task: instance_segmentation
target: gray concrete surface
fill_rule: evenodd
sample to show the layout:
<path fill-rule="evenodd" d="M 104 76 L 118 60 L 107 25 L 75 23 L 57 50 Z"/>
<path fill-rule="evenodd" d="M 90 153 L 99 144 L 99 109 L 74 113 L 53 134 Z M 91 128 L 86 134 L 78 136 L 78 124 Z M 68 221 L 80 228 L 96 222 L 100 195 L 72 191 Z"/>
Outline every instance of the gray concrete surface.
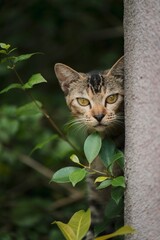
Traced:
<path fill-rule="evenodd" d="M 124 46 L 125 54 L 125 92 L 126 96 L 125 103 L 126 134 L 125 161 L 125 171 L 127 186 L 125 197 L 125 223 L 131 225 L 137 230 L 136 234 L 126 237 L 126 240 L 160 240 L 160 0 L 124 0 L 124 34 L 125 42 Z"/>

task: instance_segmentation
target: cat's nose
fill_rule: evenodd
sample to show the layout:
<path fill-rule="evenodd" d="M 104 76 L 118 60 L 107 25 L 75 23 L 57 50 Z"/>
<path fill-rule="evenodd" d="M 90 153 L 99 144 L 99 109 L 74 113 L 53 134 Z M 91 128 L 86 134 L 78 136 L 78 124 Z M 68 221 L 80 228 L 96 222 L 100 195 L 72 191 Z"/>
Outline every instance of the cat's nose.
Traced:
<path fill-rule="evenodd" d="M 103 114 L 96 114 L 98 115 L 94 115 L 94 117 L 98 122 L 102 122 L 101 121 L 105 115 Z"/>

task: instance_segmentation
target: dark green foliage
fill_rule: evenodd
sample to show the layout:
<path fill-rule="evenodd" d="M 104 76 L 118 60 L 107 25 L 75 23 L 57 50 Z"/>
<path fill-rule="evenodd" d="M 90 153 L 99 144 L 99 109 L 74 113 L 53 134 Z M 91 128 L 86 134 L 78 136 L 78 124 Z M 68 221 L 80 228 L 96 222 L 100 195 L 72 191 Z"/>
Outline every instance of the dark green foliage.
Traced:
<path fill-rule="evenodd" d="M 52 126 L 33 102 L 28 93 L 35 98 L 39 107 L 45 107 L 59 127 L 64 130 L 63 126 L 68 120 L 70 115 L 53 72 L 53 65 L 57 62 L 63 62 L 82 71 L 89 71 L 95 68 L 101 69 L 110 67 L 115 60 L 123 54 L 123 39 L 122 24 L 123 6 L 122 1 L 111 0 L 107 1 L 99 1 L 95 0 L 83 1 L 64 0 L 48 1 L 41 0 L 21 1 L 1 1 L 0 16 L 0 42 L 4 42 L 7 46 L 1 45 L 0 60 L 0 91 L 4 91 L 0 96 L 0 186 L 0 210 L 1 214 L 0 225 L 0 240 L 41 240 L 64 239 L 60 232 L 51 223 L 54 219 L 62 221 L 68 221 L 72 214 L 80 209 L 86 209 L 87 203 L 82 196 L 85 190 L 82 183 L 78 188 L 79 197 L 76 198 L 77 191 L 73 190 L 71 186 L 65 187 L 55 183 L 49 183 L 52 172 L 69 165 L 69 158 L 75 151 Z M 85 137 L 78 132 L 70 132 L 64 133 L 75 146 L 81 148 Z M 16 70 L 25 85 L 20 84 L 10 62 L 16 64 Z M 38 73 L 38 83 L 31 77 Z M 5 55 L 7 50 L 11 57 Z M 44 52 L 38 55 L 33 52 Z M 71 200 L 70 195 L 76 196 Z"/>

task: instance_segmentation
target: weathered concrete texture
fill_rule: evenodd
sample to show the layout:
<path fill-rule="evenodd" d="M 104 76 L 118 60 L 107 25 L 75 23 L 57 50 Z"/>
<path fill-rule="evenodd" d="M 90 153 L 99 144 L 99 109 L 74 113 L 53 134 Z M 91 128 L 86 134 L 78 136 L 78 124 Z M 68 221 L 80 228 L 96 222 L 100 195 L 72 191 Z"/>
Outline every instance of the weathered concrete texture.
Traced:
<path fill-rule="evenodd" d="M 127 188 L 125 196 L 125 223 L 131 225 L 137 230 L 137 234 L 125 238 L 128 240 L 160 240 L 160 0 L 124 0 L 124 26 L 125 48 L 125 92 L 126 96 L 125 103 L 126 133 L 126 170 Z"/>

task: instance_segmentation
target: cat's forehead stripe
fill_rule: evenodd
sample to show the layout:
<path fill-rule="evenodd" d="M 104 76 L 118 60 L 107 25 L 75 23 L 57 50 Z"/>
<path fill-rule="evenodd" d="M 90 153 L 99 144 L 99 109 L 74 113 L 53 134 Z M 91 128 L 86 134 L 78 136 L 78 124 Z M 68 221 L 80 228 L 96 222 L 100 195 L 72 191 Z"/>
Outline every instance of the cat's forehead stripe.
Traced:
<path fill-rule="evenodd" d="M 88 82 L 87 80 L 88 84 L 88 87 L 91 88 L 91 89 L 93 93 L 97 93 L 101 91 L 102 86 L 104 86 L 104 81 L 103 77 L 99 74 L 93 74 L 88 77 Z"/>

